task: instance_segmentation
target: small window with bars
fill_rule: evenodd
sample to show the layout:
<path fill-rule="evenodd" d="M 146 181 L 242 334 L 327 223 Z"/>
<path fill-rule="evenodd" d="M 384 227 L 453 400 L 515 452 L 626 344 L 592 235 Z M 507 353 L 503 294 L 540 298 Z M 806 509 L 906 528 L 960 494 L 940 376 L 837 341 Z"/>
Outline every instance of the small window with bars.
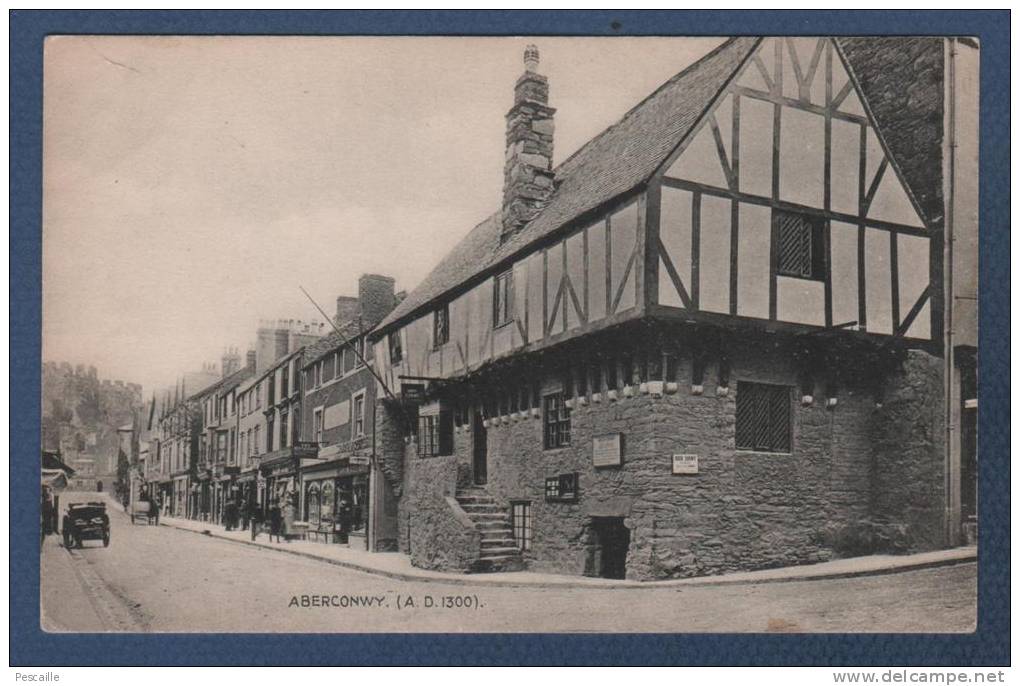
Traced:
<path fill-rule="evenodd" d="M 555 393 L 544 398 L 544 449 L 553 449 L 568 446 L 571 440 L 571 410 L 565 405 L 563 393 Z"/>
<path fill-rule="evenodd" d="M 513 535 L 514 541 L 519 550 L 523 551 L 527 551 L 531 550 L 532 538 L 532 516 L 531 503 L 528 501 L 514 501 L 512 505 Z"/>
<path fill-rule="evenodd" d="M 791 387 L 748 382 L 739 382 L 737 386 L 736 407 L 736 449 L 741 450 L 749 450 L 771 452 L 791 452 L 792 412 Z"/>
<path fill-rule="evenodd" d="M 773 210 L 773 221 L 776 244 L 777 275 L 789 276 L 823 281 L 825 272 L 824 237 L 825 220 L 821 218 L 800 213 L 781 210 Z"/>

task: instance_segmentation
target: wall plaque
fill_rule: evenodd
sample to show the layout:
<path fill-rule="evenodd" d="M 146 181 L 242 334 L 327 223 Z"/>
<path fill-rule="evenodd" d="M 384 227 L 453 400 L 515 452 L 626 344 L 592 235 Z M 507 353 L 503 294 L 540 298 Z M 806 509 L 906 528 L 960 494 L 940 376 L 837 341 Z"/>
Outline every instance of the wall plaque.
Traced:
<path fill-rule="evenodd" d="M 593 466 L 597 468 L 600 467 L 613 467 L 622 465 L 622 433 L 614 433 L 593 437 Z"/>
<path fill-rule="evenodd" d="M 698 455 L 692 454 L 672 454 L 672 474 L 698 474 L 699 470 Z"/>

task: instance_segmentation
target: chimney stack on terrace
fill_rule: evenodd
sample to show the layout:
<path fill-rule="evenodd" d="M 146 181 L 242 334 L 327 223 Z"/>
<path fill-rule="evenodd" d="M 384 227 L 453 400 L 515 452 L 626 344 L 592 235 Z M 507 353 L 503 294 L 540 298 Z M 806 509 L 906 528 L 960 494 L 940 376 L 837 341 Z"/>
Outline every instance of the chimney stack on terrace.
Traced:
<path fill-rule="evenodd" d="M 553 158 L 554 108 L 548 107 L 548 79 L 537 72 L 540 55 L 536 46 L 528 45 L 524 53 L 525 71 L 515 83 L 514 104 L 506 116 L 506 154 L 505 158 L 501 240 L 505 241 L 521 229 L 543 209 L 554 189 Z"/>

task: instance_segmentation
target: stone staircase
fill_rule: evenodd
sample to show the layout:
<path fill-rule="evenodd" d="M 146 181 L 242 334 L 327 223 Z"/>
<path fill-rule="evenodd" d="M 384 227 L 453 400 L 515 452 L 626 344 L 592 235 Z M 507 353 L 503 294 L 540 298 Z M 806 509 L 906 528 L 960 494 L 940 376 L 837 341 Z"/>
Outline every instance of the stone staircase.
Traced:
<path fill-rule="evenodd" d="M 475 572 L 490 572 L 519 571 L 524 569 L 524 562 L 519 550 L 514 541 L 512 525 L 507 512 L 481 487 L 472 487 L 457 491 L 456 499 L 461 507 L 481 533 L 480 553 L 478 558 L 468 571 Z"/>

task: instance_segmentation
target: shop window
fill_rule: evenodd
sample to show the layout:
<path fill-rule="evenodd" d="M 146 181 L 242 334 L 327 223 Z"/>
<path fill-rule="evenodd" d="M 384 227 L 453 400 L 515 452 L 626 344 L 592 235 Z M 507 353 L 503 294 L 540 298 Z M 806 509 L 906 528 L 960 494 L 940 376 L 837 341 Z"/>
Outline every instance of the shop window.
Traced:
<path fill-rule="evenodd" d="M 320 529 L 329 530 L 333 529 L 334 517 L 334 489 L 332 481 L 325 481 L 322 485 L 320 493 Z"/>
<path fill-rule="evenodd" d="M 774 234 L 776 238 L 777 273 L 781 275 L 818 280 L 824 280 L 825 263 L 823 234 L 825 226 L 824 219 L 800 213 L 773 209 Z"/>
<path fill-rule="evenodd" d="M 516 546 L 522 551 L 527 551 L 531 550 L 532 538 L 532 518 L 531 503 L 528 501 L 518 501 L 512 503 L 513 536 Z"/>
<path fill-rule="evenodd" d="M 510 322 L 512 314 L 512 298 L 513 294 L 512 271 L 508 271 L 496 276 L 494 284 L 493 307 L 493 327 L 500 327 Z"/>
<path fill-rule="evenodd" d="M 318 528 L 320 520 L 320 490 L 318 484 L 313 482 L 308 488 L 306 495 L 306 510 L 305 514 L 306 520 L 312 527 Z"/>
<path fill-rule="evenodd" d="M 791 387 L 785 386 L 746 382 L 739 382 L 737 386 L 736 409 L 736 447 L 740 450 L 752 450 L 774 452 L 790 452 L 791 448 L 792 422 Z"/>
<path fill-rule="evenodd" d="M 433 342 L 434 348 L 438 348 L 449 342 L 449 309 L 448 305 L 444 304 L 434 311 L 433 326 Z"/>
<path fill-rule="evenodd" d="M 571 410 L 566 407 L 563 393 L 555 393 L 544 397 L 544 449 L 552 449 L 569 446 L 571 438 Z"/>

